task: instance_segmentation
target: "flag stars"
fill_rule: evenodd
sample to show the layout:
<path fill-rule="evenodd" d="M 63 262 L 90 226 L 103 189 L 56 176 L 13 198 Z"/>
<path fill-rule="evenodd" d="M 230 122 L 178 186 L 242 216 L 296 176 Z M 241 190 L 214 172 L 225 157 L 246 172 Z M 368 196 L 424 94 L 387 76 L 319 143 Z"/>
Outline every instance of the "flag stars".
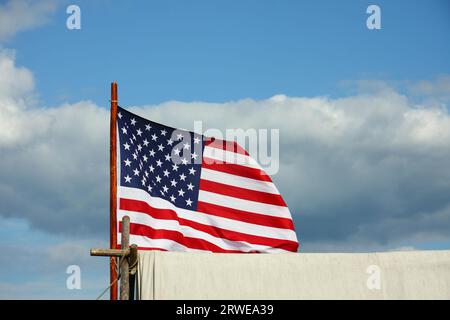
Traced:
<path fill-rule="evenodd" d="M 123 186 L 141 189 L 153 197 L 158 197 L 178 207 L 193 210 L 197 204 L 198 180 L 201 166 L 197 162 L 203 155 L 193 147 L 203 143 L 202 136 L 197 134 L 192 135 L 182 130 L 176 131 L 170 128 L 149 122 L 122 110 L 121 117 L 117 115 L 119 137 L 122 145 L 119 149 L 122 153 L 122 167 L 120 180 Z"/>
<path fill-rule="evenodd" d="M 122 115 L 120 111 L 118 114 L 119 119 L 122 119 Z"/>

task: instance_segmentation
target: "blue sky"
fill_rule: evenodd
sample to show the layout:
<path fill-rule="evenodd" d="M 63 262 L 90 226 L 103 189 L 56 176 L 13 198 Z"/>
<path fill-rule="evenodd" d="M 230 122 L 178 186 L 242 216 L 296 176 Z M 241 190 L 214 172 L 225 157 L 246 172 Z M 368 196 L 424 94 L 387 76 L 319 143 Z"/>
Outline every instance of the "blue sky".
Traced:
<path fill-rule="evenodd" d="M 7 46 L 17 49 L 17 63 L 33 70 L 43 104 L 49 106 L 89 99 L 100 105 L 107 105 L 109 80 L 118 80 L 120 87 L 120 100 L 129 105 L 156 104 L 168 100 L 221 102 L 246 98 L 262 99 L 280 93 L 292 96 L 343 96 L 350 89 L 340 85 L 343 80 L 380 79 L 385 81 L 426 80 L 450 70 L 448 31 L 450 27 L 450 4 L 446 0 L 377 1 L 382 13 L 382 31 L 369 31 L 366 26 L 366 9 L 372 1 L 321 1 L 70 1 L 80 6 L 82 14 L 82 30 L 69 30 L 65 28 L 66 15 L 63 5 L 54 13 L 50 22 L 41 28 L 18 34 Z"/>
<path fill-rule="evenodd" d="M 430 249 L 450 249 L 450 167 L 447 162 L 450 157 L 450 3 L 444 0 L 386 1 L 134 1 L 0 0 L 0 210 L 0 250 L 5 253 L 0 261 L 0 298 L 94 298 L 108 285 L 107 260 L 88 257 L 88 248 L 106 246 L 108 241 L 108 131 L 109 83 L 118 80 L 120 105 L 152 120 L 175 127 L 192 128 L 193 120 L 202 120 L 209 128 L 280 128 L 280 170 L 273 178 L 292 212 L 303 252 L 347 252 Z M 66 267 L 72 264 L 80 265 L 84 279 L 82 290 L 66 290 Z M 381 7 L 381 30 L 368 30 L 366 9 L 372 3 Z M 81 8 L 81 30 L 68 30 L 66 9 L 72 3 Z M 20 263 L 7 259 L 15 255 Z"/>

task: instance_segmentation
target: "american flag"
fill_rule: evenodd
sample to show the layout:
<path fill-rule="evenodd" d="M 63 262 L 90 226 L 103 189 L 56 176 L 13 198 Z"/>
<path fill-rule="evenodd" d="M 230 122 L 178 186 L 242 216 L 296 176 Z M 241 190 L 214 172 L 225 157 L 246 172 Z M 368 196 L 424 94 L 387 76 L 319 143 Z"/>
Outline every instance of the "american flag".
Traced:
<path fill-rule="evenodd" d="M 117 113 L 118 151 L 118 186 L 117 231 L 120 240 L 121 218 L 126 215 L 130 217 L 130 242 L 135 244 L 141 249 L 148 249 L 174 251 L 201 251 L 227 253 L 256 253 L 297 252 L 298 244 L 290 211 L 270 178 L 250 155 L 236 143 L 207 137 L 188 131 L 173 128 L 150 121 L 119 107 Z"/>

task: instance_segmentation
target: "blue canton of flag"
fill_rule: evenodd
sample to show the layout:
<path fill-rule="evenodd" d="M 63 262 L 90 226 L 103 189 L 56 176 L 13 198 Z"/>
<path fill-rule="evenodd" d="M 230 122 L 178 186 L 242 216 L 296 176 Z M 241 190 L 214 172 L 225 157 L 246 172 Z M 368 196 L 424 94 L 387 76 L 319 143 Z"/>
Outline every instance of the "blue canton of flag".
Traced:
<path fill-rule="evenodd" d="M 117 117 L 118 131 L 120 147 L 120 173 L 119 177 L 121 186 L 141 189 L 147 192 L 152 196 L 159 197 L 171 202 L 177 207 L 196 211 L 198 197 L 203 148 L 202 136 L 188 131 L 173 128 L 159 124 L 137 116 L 119 107 Z"/>

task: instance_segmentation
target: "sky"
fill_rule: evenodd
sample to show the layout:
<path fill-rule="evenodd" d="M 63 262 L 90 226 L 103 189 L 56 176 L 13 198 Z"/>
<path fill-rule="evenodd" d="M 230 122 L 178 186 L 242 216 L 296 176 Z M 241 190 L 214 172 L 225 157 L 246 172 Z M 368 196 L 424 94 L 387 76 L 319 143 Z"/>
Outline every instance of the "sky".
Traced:
<path fill-rule="evenodd" d="M 386 1 L 135 1 L 115 1 L 1 0 L 0 5 L 0 223 L 0 248 L 4 253 L 0 261 L 0 298 L 65 299 L 95 299 L 108 284 L 107 260 L 89 257 L 89 248 L 108 246 L 109 94 L 111 80 L 119 83 L 119 104 L 142 116 L 167 125 L 192 129 L 194 120 L 202 120 L 205 128 L 280 128 L 280 171 L 272 176 L 292 212 L 302 252 L 348 252 L 450 249 L 450 118 L 449 114 L 450 92 L 450 3 L 444 0 Z M 70 264 L 80 266 L 82 282 L 81 290 L 67 290 L 67 268 Z M 368 30 L 366 8 L 373 3 L 381 8 L 381 30 Z M 68 30 L 66 8 L 73 3 L 81 9 L 81 29 Z"/>

